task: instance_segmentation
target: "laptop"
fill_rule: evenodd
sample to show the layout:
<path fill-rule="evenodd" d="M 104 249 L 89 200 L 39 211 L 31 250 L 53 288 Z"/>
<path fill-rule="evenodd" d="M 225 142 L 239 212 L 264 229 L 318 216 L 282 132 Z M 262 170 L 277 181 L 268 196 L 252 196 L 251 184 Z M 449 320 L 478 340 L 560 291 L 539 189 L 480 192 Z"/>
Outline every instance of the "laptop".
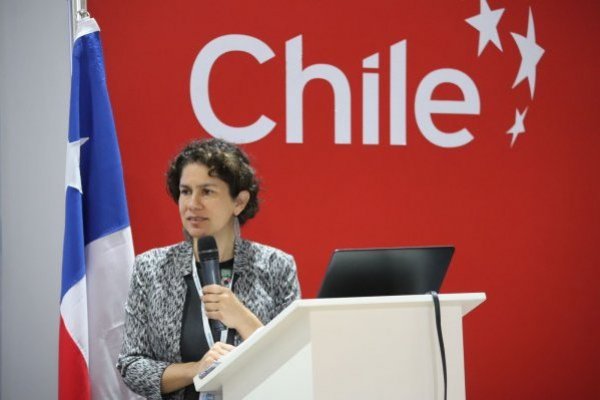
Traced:
<path fill-rule="evenodd" d="M 454 246 L 431 246 L 424 247 L 373 248 L 363 249 L 340 249 L 333 252 L 324 280 L 318 294 L 319 298 L 378 296 L 424 294 L 433 291 L 439 292 L 441 286 L 454 251 Z"/>

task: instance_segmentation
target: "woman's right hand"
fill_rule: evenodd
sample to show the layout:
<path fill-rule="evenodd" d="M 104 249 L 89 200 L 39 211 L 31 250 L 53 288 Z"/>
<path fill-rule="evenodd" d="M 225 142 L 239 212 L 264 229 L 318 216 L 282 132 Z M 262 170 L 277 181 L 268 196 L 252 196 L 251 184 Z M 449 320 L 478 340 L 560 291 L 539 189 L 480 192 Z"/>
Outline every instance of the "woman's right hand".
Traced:
<path fill-rule="evenodd" d="M 216 342 L 204 355 L 201 360 L 197 362 L 198 369 L 196 374 L 197 374 L 205 370 L 216 361 L 217 361 L 223 356 L 227 354 L 233 350 L 234 346 L 221 342 Z"/>

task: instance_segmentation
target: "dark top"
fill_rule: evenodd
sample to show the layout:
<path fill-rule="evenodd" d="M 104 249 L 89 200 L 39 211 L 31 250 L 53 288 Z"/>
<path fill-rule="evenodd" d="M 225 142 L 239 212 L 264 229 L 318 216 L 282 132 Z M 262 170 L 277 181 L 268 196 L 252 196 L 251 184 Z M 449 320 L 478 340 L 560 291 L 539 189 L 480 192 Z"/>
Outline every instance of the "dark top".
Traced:
<path fill-rule="evenodd" d="M 180 345 L 182 362 L 195 362 L 200 360 L 209 349 L 204 332 L 204 328 L 202 320 L 201 302 L 195 286 L 192 273 L 184 276 L 187 287 L 186 297 L 183 310 L 182 325 Z M 220 263 L 221 277 L 221 283 L 224 287 L 228 285 L 232 275 L 233 263 L 233 259 Z M 199 395 L 192 384 L 186 387 L 184 397 L 185 400 L 197 400 Z M 213 328 L 213 337 L 215 342 L 220 340 L 220 333 Z M 195 263 L 198 270 L 198 277 L 202 276 L 200 269 L 200 263 Z M 228 335 L 228 343 L 232 344 L 233 335 Z"/>

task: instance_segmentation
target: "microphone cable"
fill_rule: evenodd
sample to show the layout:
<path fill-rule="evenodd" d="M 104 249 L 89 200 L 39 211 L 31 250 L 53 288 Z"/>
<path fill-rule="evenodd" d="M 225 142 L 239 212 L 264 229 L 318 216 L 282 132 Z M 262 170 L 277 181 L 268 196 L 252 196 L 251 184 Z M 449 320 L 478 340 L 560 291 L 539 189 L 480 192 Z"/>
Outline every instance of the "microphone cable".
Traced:
<path fill-rule="evenodd" d="M 441 320 L 441 315 L 440 304 L 437 291 L 432 291 L 428 293 L 432 296 L 434 305 L 436 326 L 439 345 L 440 349 L 442 364 L 444 384 L 444 400 L 447 400 L 447 371 L 445 349 L 443 337 L 442 333 Z"/>

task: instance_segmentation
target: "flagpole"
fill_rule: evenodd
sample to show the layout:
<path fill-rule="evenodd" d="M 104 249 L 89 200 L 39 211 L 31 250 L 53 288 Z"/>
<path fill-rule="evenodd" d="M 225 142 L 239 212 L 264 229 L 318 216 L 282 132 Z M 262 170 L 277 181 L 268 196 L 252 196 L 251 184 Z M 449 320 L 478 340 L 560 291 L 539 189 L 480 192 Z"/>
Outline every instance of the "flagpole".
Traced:
<path fill-rule="evenodd" d="M 77 26 L 78 22 L 82 19 L 91 16 L 87 10 L 87 0 L 68 0 L 69 26 L 69 38 L 70 42 L 69 49 L 70 54 L 69 55 L 71 66 L 70 70 L 72 71 L 72 53 L 74 41 L 76 37 L 77 31 Z"/>
<path fill-rule="evenodd" d="M 87 0 L 69 0 L 70 5 L 70 9 L 71 19 L 70 17 L 71 25 L 71 45 L 75 38 L 76 33 L 77 29 L 77 21 L 90 16 L 89 12 L 87 10 Z"/>

